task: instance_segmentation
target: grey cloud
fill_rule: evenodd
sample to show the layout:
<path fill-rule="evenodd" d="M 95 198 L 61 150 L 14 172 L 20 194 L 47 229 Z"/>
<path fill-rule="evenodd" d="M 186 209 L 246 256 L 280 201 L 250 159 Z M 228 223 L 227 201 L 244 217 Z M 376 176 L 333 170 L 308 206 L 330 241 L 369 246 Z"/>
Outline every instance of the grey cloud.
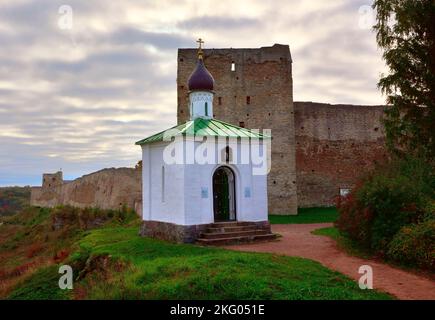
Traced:
<path fill-rule="evenodd" d="M 198 15 L 191 10 L 176 15 L 158 1 L 147 5 L 141 1 L 127 0 L 121 3 L 102 0 L 88 1 L 35 0 L 18 3 L 3 1 L 0 15 L 0 134 L 0 185 L 15 184 L 40 184 L 41 172 L 63 169 L 68 179 L 106 167 L 121 166 L 133 166 L 140 157 L 140 149 L 133 142 L 176 124 L 176 48 L 195 46 L 193 30 L 207 30 L 208 43 L 223 43 L 236 46 L 269 45 L 271 36 L 280 33 L 284 39 L 280 42 L 291 44 L 294 61 L 294 92 L 296 99 L 301 96 L 307 100 L 318 97 L 325 102 L 358 102 L 362 95 L 376 91 L 373 64 L 380 59 L 371 36 L 348 25 L 356 18 L 359 1 L 330 1 L 341 5 L 310 12 L 285 12 L 277 2 L 269 11 L 252 13 L 254 18 L 247 18 L 244 12 L 233 12 L 233 17 L 213 11 L 213 15 Z M 69 36 L 57 28 L 58 7 L 70 3 L 79 26 L 74 34 L 75 48 Z M 164 18 L 172 13 L 173 21 L 156 27 L 144 18 L 144 23 L 128 21 L 125 9 L 140 7 Z M 303 47 L 293 39 L 293 35 L 313 39 Z M 97 19 L 103 28 L 87 28 L 86 23 Z M 372 62 L 369 66 L 360 60 Z"/>
<path fill-rule="evenodd" d="M 147 32 L 137 29 L 129 27 L 124 27 L 106 36 L 103 40 L 116 44 L 130 45 L 135 44 L 148 44 L 153 46 L 159 49 L 168 50 L 175 50 L 179 47 L 189 46 L 192 45 L 193 38 L 187 37 L 177 34 L 154 32 Z"/>
<path fill-rule="evenodd" d="M 250 18 L 236 18 L 217 16 L 202 16 L 196 17 L 178 23 L 178 27 L 185 29 L 195 29 L 199 28 L 202 29 L 225 29 L 230 30 L 236 28 L 255 27 L 259 27 L 260 21 L 256 19 Z"/>

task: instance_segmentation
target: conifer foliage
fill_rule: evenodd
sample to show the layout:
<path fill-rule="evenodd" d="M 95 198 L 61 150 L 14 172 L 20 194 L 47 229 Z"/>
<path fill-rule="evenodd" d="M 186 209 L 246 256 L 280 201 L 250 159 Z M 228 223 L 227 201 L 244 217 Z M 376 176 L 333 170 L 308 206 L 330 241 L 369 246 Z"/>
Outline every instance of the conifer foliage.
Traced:
<path fill-rule="evenodd" d="M 383 56 L 389 69 L 388 74 L 381 76 L 378 86 L 387 97 L 387 104 L 386 115 L 384 123 L 389 147 L 396 153 L 410 153 L 434 161 L 435 151 L 435 0 L 375 0 L 373 6 L 376 11 L 376 23 L 374 27 L 379 47 L 384 51 Z"/>

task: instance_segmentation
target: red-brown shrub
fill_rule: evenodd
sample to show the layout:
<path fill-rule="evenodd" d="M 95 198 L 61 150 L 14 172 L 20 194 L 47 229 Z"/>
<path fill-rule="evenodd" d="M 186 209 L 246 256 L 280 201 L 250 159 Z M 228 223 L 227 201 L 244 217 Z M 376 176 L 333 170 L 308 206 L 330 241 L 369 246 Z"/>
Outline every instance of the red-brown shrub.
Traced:
<path fill-rule="evenodd" d="M 356 241 L 365 247 L 370 247 L 371 231 L 371 224 L 373 219 L 373 215 L 369 208 L 364 208 L 358 200 L 356 196 L 359 186 L 357 186 L 347 195 L 339 198 L 336 204 L 340 214 L 336 224 L 337 228 L 351 239 Z"/>
<path fill-rule="evenodd" d="M 27 251 L 26 256 L 30 259 L 37 255 L 43 250 L 43 246 L 42 245 L 38 243 L 35 243 L 31 245 Z"/>
<path fill-rule="evenodd" d="M 57 263 L 64 261 L 69 255 L 70 253 L 67 249 L 63 249 L 59 251 L 53 256 L 53 261 Z"/>
<path fill-rule="evenodd" d="M 430 270 L 435 270 L 435 220 L 431 219 L 424 222 L 403 227 L 394 237 L 392 241 L 390 242 L 387 254 L 390 258 L 405 264 L 416 264 L 420 267 Z"/>
<path fill-rule="evenodd" d="M 8 272 L 6 276 L 9 278 L 13 277 L 17 277 L 25 273 L 26 271 L 35 266 L 35 264 L 34 262 L 30 262 L 16 267 L 12 270 L 9 272 Z"/>

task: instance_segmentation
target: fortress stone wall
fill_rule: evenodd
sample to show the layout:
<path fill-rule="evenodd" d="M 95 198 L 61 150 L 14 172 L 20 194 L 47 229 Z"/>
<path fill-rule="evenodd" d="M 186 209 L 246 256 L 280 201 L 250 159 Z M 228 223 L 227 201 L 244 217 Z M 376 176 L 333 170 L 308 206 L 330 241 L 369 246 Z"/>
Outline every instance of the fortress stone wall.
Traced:
<path fill-rule="evenodd" d="M 334 204 L 334 198 L 340 193 L 340 189 L 344 189 L 352 187 L 360 176 L 377 162 L 383 161 L 387 157 L 384 142 L 384 132 L 381 122 L 384 106 L 336 105 L 308 102 L 295 102 L 296 165 L 297 179 L 298 203 L 299 207 L 328 206 Z"/>
<path fill-rule="evenodd" d="M 72 181 L 63 181 L 61 171 L 54 174 L 44 174 L 43 177 L 42 187 L 33 187 L 31 194 L 31 205 L 45 207 L 53 207 L 59 205 L 70 205 L 83 208 L 86 207 L 97 207 L 103 209 L 117 209 L 125 205 L 131 209 L 135 209 L 138 214 L 141 214 L 142 210 L 141 181 L 141 170 L 132 168 L 110 168 L 89 174 Z"/>

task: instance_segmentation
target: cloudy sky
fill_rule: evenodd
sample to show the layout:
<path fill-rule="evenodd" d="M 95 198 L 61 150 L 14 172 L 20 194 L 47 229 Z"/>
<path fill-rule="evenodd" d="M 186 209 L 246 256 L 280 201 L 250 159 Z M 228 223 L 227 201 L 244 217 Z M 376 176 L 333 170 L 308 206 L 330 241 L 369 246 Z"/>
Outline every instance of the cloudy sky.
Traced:
<path fill-rule="evenodd" d="M 184 0 L 162 1 L 128 0 L 118 1 L 96 0 L 71 1 L 65 0 L 0 0 L 0 185 L 41 185 L 41 172 L 51 172 L 62 168 L 66 180 L 106 167 L 133 166 L 140 159 L 140 149 L 134 142 L 156 131 L 164 129 L 176 123 L 176 63 L 177 47 L 196 47 L 195 41 L 199 36 L 205 39 L 207 48 L 271 46 L 275 43 L 290 44 L 293 59 L 294 95 L 296 101 L 313 101 L 334 103 L 383 104 L 383 99 L 376 87 L 377 80 L 384 67 L 372 30 L 363 27 L 369 17 L 361 7 L 372 4 L 370 0 L 314 0 L 188 1 Z M 64 11 L 61 5 L 68 5 L 72 10 L 72 21 L 68 10 Z"/>

